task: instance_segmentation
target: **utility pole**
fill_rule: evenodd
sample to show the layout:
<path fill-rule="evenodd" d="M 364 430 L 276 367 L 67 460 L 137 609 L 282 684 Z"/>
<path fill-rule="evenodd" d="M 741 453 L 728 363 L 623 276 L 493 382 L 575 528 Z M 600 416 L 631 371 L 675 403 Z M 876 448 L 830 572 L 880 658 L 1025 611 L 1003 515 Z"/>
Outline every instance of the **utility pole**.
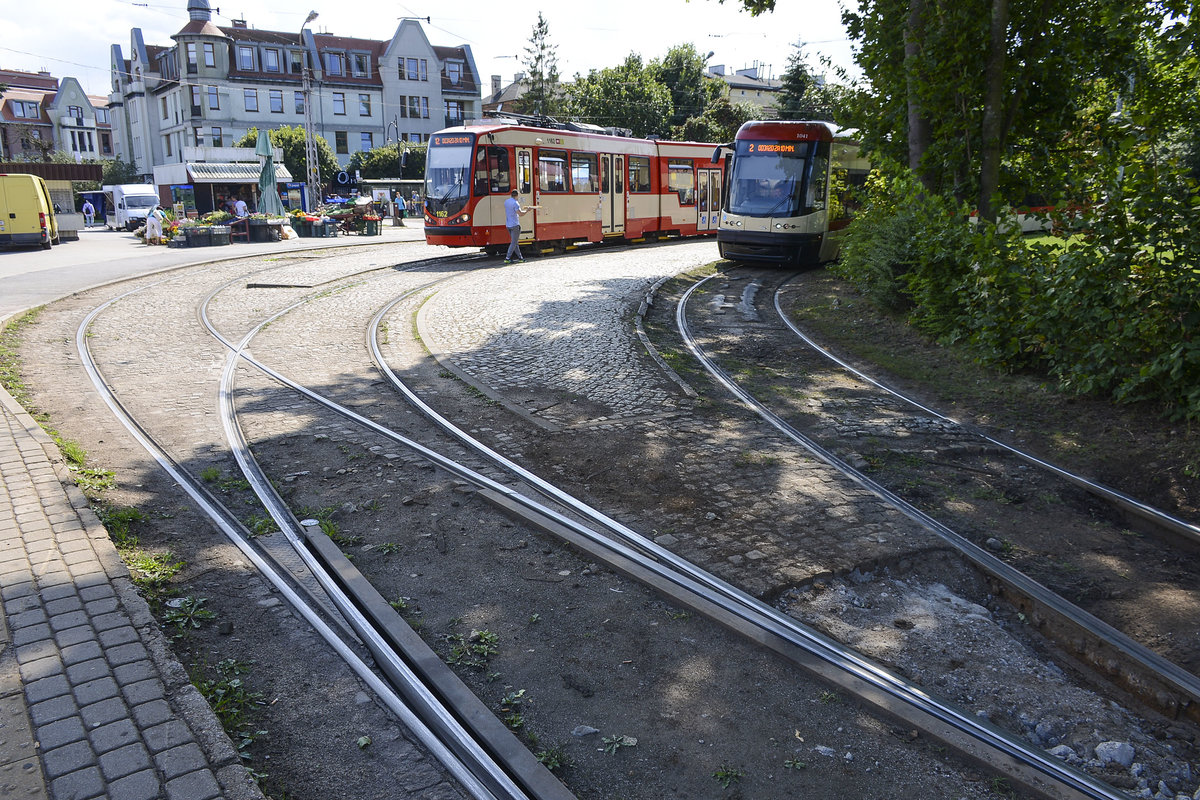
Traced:
<path fill-rule="evenodd" d="M 315 10 L 310 12 L 300 30 L 300 41 L 302 49 L 302 92 L 304 99 L 304 119 L 306 174 L 309 201 L 308 211 L 315 211 L 322 201 L 322 192 L 318 153 L 313 127 L 311 66 L 309 62 L 309 53 L 305 45 L 303 34 L 304 28 L 319 16 Z"/>

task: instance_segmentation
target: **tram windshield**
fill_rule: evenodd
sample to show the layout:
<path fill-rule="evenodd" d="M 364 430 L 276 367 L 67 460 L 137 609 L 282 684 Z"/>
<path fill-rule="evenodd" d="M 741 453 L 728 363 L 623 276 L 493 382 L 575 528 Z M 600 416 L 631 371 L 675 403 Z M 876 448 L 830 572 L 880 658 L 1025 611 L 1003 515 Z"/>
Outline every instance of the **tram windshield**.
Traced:
<path fill-rule="evenodd" d="M 824 208 L 828 144 L 823 143 L 792 142 L 738 141 L 731 175 L 728 212 L 750 216 L 793 217 Z"/>
<path fill-rule="evenodd" d="M 469 176 L 475 138 L 473 134 L 459 134 L 435 135 L 431 137 L 427 153 L 425 188 L 427 208 L 437 216 L 450 216 L 465 208 L 469 190 Z"/>

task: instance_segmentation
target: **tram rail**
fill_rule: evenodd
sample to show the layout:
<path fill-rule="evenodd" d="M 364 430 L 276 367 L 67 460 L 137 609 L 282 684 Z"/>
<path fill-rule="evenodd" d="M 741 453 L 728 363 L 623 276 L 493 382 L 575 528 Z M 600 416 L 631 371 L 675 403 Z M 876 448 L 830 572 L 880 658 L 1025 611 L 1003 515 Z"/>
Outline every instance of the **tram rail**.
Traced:
<path fill-rule="evenodd" d="M 444 419 L 439 425 L 480 454 L 561 506 L 555 509 L 341 405 L 274 370 L 247 351 L 254 337 L 268 323 L 302 307 L 307 298 L 273 315 L 235 342 L 224 338 L 201 311 L 205 326 L 228 349 L 220 390 L 223 427 L 244 474 L 298 552 L 387 673 L 405 673 L 405 659 L 390 662 L 394 647 L 360 609 L 370 603 L 345 591 L 359 581 L 289 511 L 255 461 L 236 418 L 234 378 L 238 364 L 246 364 L 325 409 L 406 448 L 453 475 L 476 486 L 482 496 L 623 573 L 640 580 L 676 602 L 700 612 L 852 693 L 891 716 L 901 718 L 1041 796 L 1060 798 L 1116 798 L 1125 796 L 1115 789 L 914 686 L 674 554 L 497 454 Z M 470 732 L 451 729 L 464 714 L 442 707 L 431 697 L 428 704 L 438 721 L 412 717 L 408 710 L 411 698 L 388 689 L 396 699 L 387 704 L 407 724 L 414 725 L 430 748 L 477 797 L 555 797 L 553 786 L 542 795 L 516 776 L 511 765 L 486 765 L 489 747 Z M 184 489 L 190 484 L 205 496 L 199 482 L 173 463 L 124 409 L 89 356 L 89 374 L 111 410 Z M 217 502 L 210 513 L 228 516 L 222 529 L 242 549 L 255 550 L 227 510 Z M 368 338 L 381 371 L 398 383 L 379 351 L 377 329 L 394 303 L 381 310 L 372 321 Z M 87 328 L 109 303 L 94 310 L 80 327 L 75 340 L 82 356 L 88 349 Z M 379 687 L 378 676 L 359 658 L 368 685 Z M 263 563 L 283 586 L 290 582 L 257 555 L 254 564 Z M 413 694 L 437 694 L 418 679 Z M 309 605 L 292 591 L 287 597 L 301 609 Z M 209 513 L 212 497 L 199 504 Z M 324 559 L 316 557 L 313 549 L 326 551 Z M 302 614 L 320 619 L 311 609 Z"/>
<path fill-rule="evenodd" d="M 722 387 L 786 438 L 933 533 L 1001 585 L 1014 604 L 1032 613 L 1035 619 L 1050 630 L 1057 630 L 1056 638 L 1077 642 L 1073 649 L 1077 656 L 1092 663 L 1103 672 L 1115 677 L 1123 687 L 1166 714 L 1194 718 L 1200 711 L 1200 678 L 1168 660 L 1034 580 L 880 484 L 801 431 L 744 388 L 706 352 L 692 332 L 688 319 L 688 304 L 693 295 L 716 275 L 694 282 L 682 296 L 676 308 L 675 323 L 686 348 Z M 824 356 L 830 356 L 807 337 L 804 341 Z M 918 403 L 902 398 L 928 413 L 936 414 Z M 880 385 L 855 370 L 855 374 L 876 386 Z M 1049 470 L 1058 476 L 1068 471 L 1055 467 Z M 1077 482 L 1088 486 L 1098 486 L 1080 477 Z M 775 304 L 782 318 L 783 314 L 776 294 Z M 1120 663 L 1120 669 L 1113 669 L 1113 663 Z M 849 367 L 841 361 L 834 359 L 840 366 Z M 1040 465 L 1050 465 L 1033 458 Z M 1160 512 L 1155 519 L 1167 516 Z"/>

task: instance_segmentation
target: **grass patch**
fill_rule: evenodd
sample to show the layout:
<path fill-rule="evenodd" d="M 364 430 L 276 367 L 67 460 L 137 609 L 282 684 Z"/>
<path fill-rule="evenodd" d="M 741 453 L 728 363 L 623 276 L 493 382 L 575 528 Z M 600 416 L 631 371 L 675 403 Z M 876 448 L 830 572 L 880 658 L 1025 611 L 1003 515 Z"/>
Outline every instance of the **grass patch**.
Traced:
<path fill-rule="evenodd" d="M 250 673 L 250 665 L 231 658 L 220 661 L 215 667 L 213 676 L 194 675 L 192 682 L 209 703 L 226 732 L 230 735 L 242 760 L 250 760 L 248 748 L 256 741 L 267 735 L 267 731 L 258 729 L 253 725 L 256 707 L 264 705 L 261 693 L 250 689 L 241 676 Z"/>
<path fill-rule="evenodd" d="M 133 532 L 133 526 L 146 519 L 145 514 L 135 507 L 121 506 L 113 506 L 98 504 L 95 509 L 100 521 L 108 531 L 110 537 L 119 550 L 132 550 L 138 546 L 138 538 Z"/>
<path fill-rule="evenodd" d="M 37 307 L 11 320 L 0 334 L 0 384 L 22 406 L 29 410 L 30 404 L 28 389 L 20 373 L 20 361 L 18 349 L 27 330 L 39 317 L 45 307 Z"/>
<path fill-rule="evenodd" d="M 446 659 L 448 664 L 464 666 L 481 671 L 486 668 L 491 657 L 498 652 L 498 635 L 486 630 L 473 630 L 468 634 L 453 634 L 446 637 L 446 641 L 450 644 L 450 652 Z"/>
<path fill-rule="evenodd" d="M 139 589 L 147 600 L 155 604 L 171 594 L 170 582 L 186 564 L 169 550 L 162 553 L 148 553 L 141 551 L 133 551 L 126 556 L 125 561 L 131 572 L 132 581 Z"/>

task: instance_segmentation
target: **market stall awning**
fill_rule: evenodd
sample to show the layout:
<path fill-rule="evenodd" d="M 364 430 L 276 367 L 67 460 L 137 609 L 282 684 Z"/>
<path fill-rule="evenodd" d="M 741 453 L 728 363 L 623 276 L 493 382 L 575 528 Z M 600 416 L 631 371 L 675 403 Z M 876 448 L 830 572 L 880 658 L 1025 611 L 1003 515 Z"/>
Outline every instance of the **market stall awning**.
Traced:
<path fill-rule="evenodd" d="M 187 170 L 193 182 L 199 184 L 222 183 L 234 183 L 257 184 L 262 170 L 261 163 L 228 163 L 198 162 L 187 164 Z M 275 178 L 277 183 L 293 181 L 293 177 L 283 164 L 275 164 Z"/>

